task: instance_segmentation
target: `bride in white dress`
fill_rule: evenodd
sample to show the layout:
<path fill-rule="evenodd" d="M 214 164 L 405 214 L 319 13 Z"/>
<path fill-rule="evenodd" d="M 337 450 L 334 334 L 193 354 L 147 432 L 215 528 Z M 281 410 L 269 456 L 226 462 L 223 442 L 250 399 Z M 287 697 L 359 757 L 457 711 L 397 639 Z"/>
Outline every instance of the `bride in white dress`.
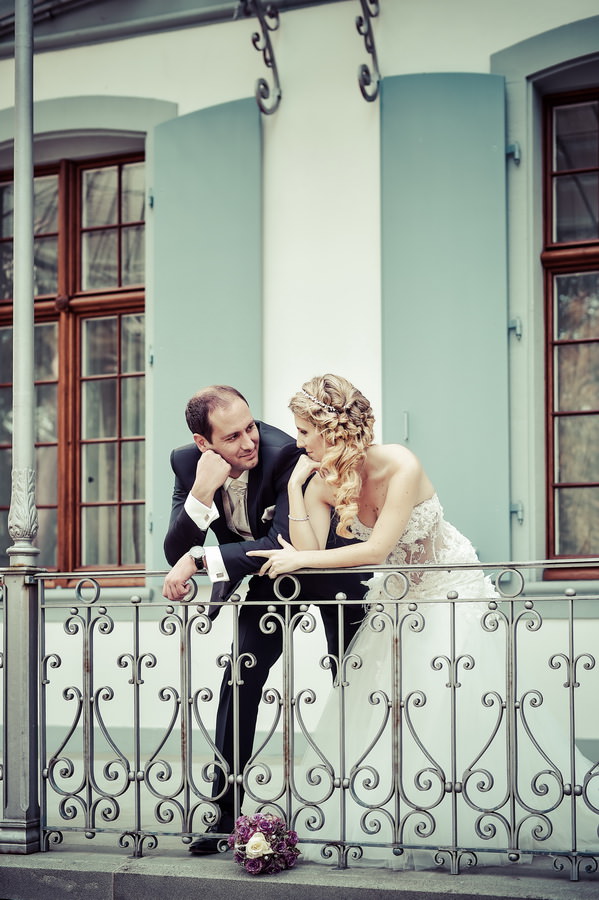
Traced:
<path fill-rule="evenodd" d="M 354 386 L 340 376 L 326 375 L 309 380 L 290 402 L 297 428 L 297 444 L 304 449 L 288 485 L 291 544 L 281 539 L 282 550 L 252 552 L 266 558 L 260 573 L 274 578 L 301 568 L 331 568 L 388 564 L 399 572 L 374 575 L 366 599 L 370 610 L 340 665 L 339 676 L 314 733 L 306 733 L 310 747 L 293 774 L 293 826 L 301 833 L 303 858 L 343 863 L 347 853 L 358 865 L 427 866 L 448 862 L 455 872 L 463 864 L 495 864 L 523 859 L 528 851 L 599 853 L 599 767 L 571 748 L 568 699 L 538 688 L 540 618 L 530 604 L 504 604 L 490 579 L 484 575 L 471 542 L 445 520 L 435 489 L 416 456 L 404 446 L 373 444 L 373 412 L 367 400 Z M 333 509 L 339 535 L 357 537 L 358 543 L 324 550 Z M 297 717 L 315 699 L 305 690 L 296 697 Z M 558 661 L 555 685 L 563 686 L 564 674 Z M 405 568 L 426 565 L 431 570 Z"/>

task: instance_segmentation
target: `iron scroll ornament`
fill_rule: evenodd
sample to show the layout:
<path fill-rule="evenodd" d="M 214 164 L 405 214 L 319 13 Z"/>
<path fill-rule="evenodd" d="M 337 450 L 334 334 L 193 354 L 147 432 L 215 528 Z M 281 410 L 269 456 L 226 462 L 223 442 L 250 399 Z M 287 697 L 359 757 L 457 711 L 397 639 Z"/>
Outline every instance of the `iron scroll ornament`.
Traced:
<path fill-rule="evenodd" d="M 251 16 L 255 15 L 260 24 L 261 32 L 255 31 L 252 36 L 252 42 L 255 49 L 262 53 L 263 59 L 266 67 L 272 70 L 274 84 L 272 88 L 264 77 L 258 78 L 255 89 L 256 101 L 261 112 L 266 115 L 270 115 L 277 111 L 281 101 L 282 94 L 276 62 L 269 33 L 277 30 L 280 23 L 278 9 L 274 3 L 265 4 L 260 0 L 240 0 L 236 13 L 236 18 L 240 15 Z"/>
<path fill-rule="evenodd" d="M 373 102 L 377 99 L 379 92 L 380 74 L 372 25 L 372 19 L 377 17 L 380 11 L 379 0 L 360 0 L 362 14 L 357 16 L 355 22 L 358 33 L 363 36 L 366 50 L 372 59 L 372 68 L 364 62 L 358 69 L 358 80 L 361 93 L 366 101 Z"/>

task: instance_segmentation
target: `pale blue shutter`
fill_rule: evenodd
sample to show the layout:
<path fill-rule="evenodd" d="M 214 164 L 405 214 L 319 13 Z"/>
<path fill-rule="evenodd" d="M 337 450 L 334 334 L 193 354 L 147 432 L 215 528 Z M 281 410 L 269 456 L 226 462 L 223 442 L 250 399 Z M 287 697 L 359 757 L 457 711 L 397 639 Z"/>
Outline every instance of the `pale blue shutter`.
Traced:
<path fill-rule="evenodd" d="M 504 82 L 500 76 L 475 74 L 426 74 L 384 78 L 381 91 L 382 191 L 383 384 L 385 440 L 404 442 L 421 458 L 438 491 L 448 517 L 470 537 L 484 560 L 509 559 L 509 475 Z"/>
<path fill-rule="evenodd" d="M 148 182 L 154 205 L 149 215 L 148 268 L 148 345 L 153 361 L 149 368 L 148 387 L 149 430 L 148 441 L 153 518 L 152 545 L 155 562 L 163 566 L 162 541 L 167 527 L 173 478 L 169 465 L 169 450 L 192 439 L 184 420 L 184 407 L 189 397 L 201 387 L 213 383 L 233 384 L 246 395 L 255 414 L 259 416 L 262 397 L 262 320 L 261 131 L 260 114 L 253 97 L 194 112 L 157 126 L 150 149 Z"/>

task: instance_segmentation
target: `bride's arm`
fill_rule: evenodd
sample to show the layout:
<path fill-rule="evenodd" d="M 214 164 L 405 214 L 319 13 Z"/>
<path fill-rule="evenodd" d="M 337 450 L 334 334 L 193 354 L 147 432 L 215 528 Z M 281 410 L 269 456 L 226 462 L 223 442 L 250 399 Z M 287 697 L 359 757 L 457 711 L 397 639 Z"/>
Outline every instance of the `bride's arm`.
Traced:
<path fill-rule="evenodd" d="M 422 471 L 418 460 L 394 468 L 388 480 L 385 500 L 374 527 L 368 540 L 337 548 L 296 550 L 286 546 L 283 550 L 251 551 L 249 555 L 262 556 L 267 560 L 259 572 L 273 577 L 302 568 L 338 568 L 374 565 L 383 563 L 404 533 L 413 508 L 420 499 Z"/>
<path fill-rule="evenodd" d="M 330 515 L 331 505 L 324 496 L 322 479 L 312 478 L 304 493 L 303 486 L 306 481 L 313 473 L 318 471 L 319 465 L 306 456 L 300 456 L 293 471 L 288 484 L 289 512 L 289 532 L 292 545 L 296 550 L 317 550 L 325 548 L 330 524 Z"/>

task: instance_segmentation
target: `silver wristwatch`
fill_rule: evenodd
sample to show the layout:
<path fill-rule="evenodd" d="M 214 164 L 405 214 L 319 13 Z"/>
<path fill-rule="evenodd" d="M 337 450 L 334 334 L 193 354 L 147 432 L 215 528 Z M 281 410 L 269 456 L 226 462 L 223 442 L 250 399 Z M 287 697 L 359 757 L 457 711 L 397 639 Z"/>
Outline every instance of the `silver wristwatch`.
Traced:
<path fill-rule="evenodd" d="M 189 554 L 194 561 L 198 571 L 204 569 L 204 546 L 197 545 L 190 548 Z"/>

